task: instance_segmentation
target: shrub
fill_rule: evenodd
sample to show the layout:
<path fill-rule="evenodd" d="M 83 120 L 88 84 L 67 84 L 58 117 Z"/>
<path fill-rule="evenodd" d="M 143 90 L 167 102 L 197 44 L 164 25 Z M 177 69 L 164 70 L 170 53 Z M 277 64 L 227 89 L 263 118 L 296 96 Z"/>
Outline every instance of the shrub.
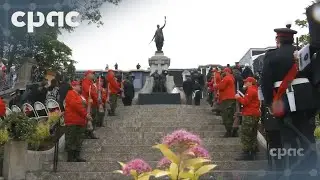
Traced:
<path fill-rule="evenodd" d="M 162 143 L 157 145 L 153 146 L 153 148 L 160 150 L 165 157 L 160 160 L 157 166 L 159 169 L 152 170 L 150 166 L 141 159 L 136 159 L 126 164 L 119 162 L 123 169 L 115 171 L 116 173 L 120 173 L 124 175 L 131 176 L 136 180 L 148 180 L 152 176 L 158 178 L 166 176 L 173 180 L 178 180 L 187 179 L 198 180 L 200 176 L 207 173 L 216 167 L 216 165 L 210 164 L 210 157 L 208 151 L 202 147 L 202 141 L 199 136 L 193 134 L 184 130 L 177 130 L 163 138 Z"/>
<path fill-rule="evenodd" d="M 7 140 L 24 141 L 28 140 L 33 134 L 35 132 L 36 128 L 37 122 L 35 119 L 31 119 L 23 114 L 24 113 L 13 113 L 5 117 L 3 121 L 1 121 L 0 126 L 1 133 L 3 137 L 8 136 Z M 8 135 L 5 134 L 8 133 Z"/>

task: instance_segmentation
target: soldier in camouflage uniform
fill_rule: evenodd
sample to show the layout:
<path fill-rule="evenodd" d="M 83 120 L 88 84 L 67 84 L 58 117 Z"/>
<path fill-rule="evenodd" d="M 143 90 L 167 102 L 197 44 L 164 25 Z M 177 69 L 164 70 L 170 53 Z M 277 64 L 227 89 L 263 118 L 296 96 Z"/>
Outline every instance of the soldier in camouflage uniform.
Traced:
<path fill-rule="evenodd" d="M 243 155 L 242 156 L 239 160 L 254 160 L 256 152 L 257 142 L 257 136 L 258 124 L 260 116 L 260 102 L 258 96 L 258 89 L 256 80 L 252 77 L 249 77 L 243 81 L 245 82 L 244 86 L 244 89 L 247 89 L 245 94 L 243 98 L 242 96 L 238 94 L 235 95 L 236 100 L 241 104 L 243 105 L 242 111 L 241 114 L 243 116 L 241 130 L 241 142 L 243 151 Z"/>
<path fill-rule="evenodd" d="M 222 80 L 219 84 L 214 85 L 213 87 L 215 90 L 219 90 L 220 95 L 219 97 L 221 101 L 221 108 L 223 123 L 226 129 L 226 133 L 225 133 L 224 137 L 231 137 L 233 128 L 232 125 L 233 125 L 235 110 L 235 84 L 231 69 L 226 67 L 223 71 L 223 76 L 224 76 Z"/>
<path fill-rule="evenodd" d="M 72 90 L 69 90 L 66 96 L 65 102 L 66 102 L 64 117 L 66 129 L 65 137 L 66 143 L 66 150 L 68 154 L 68 162 L 85 162 L 85 160 L 80 157 L 80 153 L 83 140 L 85 138 L 85 134 L 87 122 L 87 120 L 92 121 L 92 117 L 87 111 L 86 107 L 87 105 L 87 101 L 80 94 L 81 87 L 79 82 L 75 81 L 72 84 Z"/>

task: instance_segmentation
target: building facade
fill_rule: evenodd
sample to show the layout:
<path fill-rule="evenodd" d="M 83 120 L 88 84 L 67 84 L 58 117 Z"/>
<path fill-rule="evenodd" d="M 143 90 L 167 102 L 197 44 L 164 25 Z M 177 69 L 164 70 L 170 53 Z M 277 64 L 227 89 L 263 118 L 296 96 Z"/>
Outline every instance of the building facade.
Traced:
<path fill-rule="evenodd" d="M 251 66 L 252 70 L 253 68 L 254 60 L 261 55 L 262 55 L 267 51 L 271 49 L 275 49 L 277 47 L 270 46 L 272 47 L 260 48 L 250 48 L 244 55 L 240 60 L 239 63 L 242 67 L 243 66 L 246 64 L 250 64 L 248 65 Z"/>

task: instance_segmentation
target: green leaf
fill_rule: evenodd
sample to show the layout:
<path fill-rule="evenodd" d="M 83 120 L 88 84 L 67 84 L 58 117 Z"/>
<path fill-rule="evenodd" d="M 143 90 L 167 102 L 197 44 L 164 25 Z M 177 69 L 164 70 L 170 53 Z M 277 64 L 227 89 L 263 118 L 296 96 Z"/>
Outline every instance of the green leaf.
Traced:
<path fill-rule="evenodd" d="M 190 159 L 186 161 L 185 161 L 183 165 L 185 166 L 183 167 L 188 167 L 193 166 L 207 162 L 210 162 L 210 160 L 202 158 L 193 158 L 195 159 Z"/>
<path fill-rule="evenodd" d="M 138 180 L 149 180 L 149 179 L 151 175 L 150 173 L 142 173 L 144 174 L 140 174 L 138 178 Z"/>
<path fill-rule="evenodd" d="M 131 170 L 130 173 L 136 180 L 138 176 L 138 175 L 136 171 L 137 170 Z"/>
<path fill-rule="evenodd" d="M 190 170 L 189 172 L 182 172 L 179 174 L 179 178 L 183 178 L 190 179 L 194 178 L 194 172 L 193 174 Z"/>
<path fill-rule="evenodd" d="M 123 171 L 121 170 L 115 170 L 117 171 L 113 171 L 113 173 L 116 173 L 123 174 Z"/>
<path fill-rule="evenodd" d="M 169 159 L 170 161 L 174 163 L 179 164 L 179 160 L 178 156 L 169 149 L 167 145 L 163 144 L 159 144 L 152 147 L 158 149 L 159 149 L 165 157 Z"/>
<path fill-rule="evenodd" d="M 125 165 L 125 164 L 121 162 L 118 162 L 123 169 Z"/>
<path fill-rule="evenodd" d="M 178 174 L 179 169 L 177 164 L 173 163 L 172 162 L 169 169 L 170 171 L 171 176 L 170 174 L 172 180 L 177 180 Z"/>
<path fill-rule="evenodd" d="M 161 171 L 157 172 L 158 173 L 154 176 L 157 178 L 169 175 L 170 175 L 172 174 L 168 171 Z"/>
<path fill-rule="evenodd" d="M 213 164 L 209 165 L 206 165 L 199 168 L 196 172 L 197 173 L 195 173 L 197 177 L 199 177 L 204 174 L 208 173 L 208 172 L 213 169 L 218 165 L 214 165 Z"/>

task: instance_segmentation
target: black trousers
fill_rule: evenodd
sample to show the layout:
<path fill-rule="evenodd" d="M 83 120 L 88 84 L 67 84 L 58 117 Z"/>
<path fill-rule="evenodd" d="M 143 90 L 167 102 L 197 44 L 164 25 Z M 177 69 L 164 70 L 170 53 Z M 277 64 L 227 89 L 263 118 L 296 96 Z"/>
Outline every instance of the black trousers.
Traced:
<path fill-rule="evenodd" d="M 125 106 L 131 106 L 132 104 L 132 98 L 130 97 L 124 97 L 123 99 L 122 97 L 122 101 L 124 105 Z"/>
<path fill-rule="evenodd" d="M 202 92 L 201 91 L 197 91 L 195 94 L 194 101 L 194 105 L 199 106 L 200 105 L 201 95 Z"/>
<path fill-rule="evenodd" d="M 281 120 L 280 133 L 281 131 L 281 138 L 283 142 L 284 148 L 288 149 L 289 148 L 297 150 L 302 149 L 303 151 L 302 155 L 295 155 L 297 156 L 287 155 L 285 158 L 285 164 L 289 165 L 290 169 L 292 169 L 293 173 L 292 178 L 290 175 L 290 180 L 301 179 L 312 179 L 309 173 L 311 170 L 316 169 L 317 163 L 317 155 L 315 147 L 315 140 L 314 131 L 316 127 L 315 124 L 315 120 L 316 110 L 308 110 L 304 111 L 299 111 L 293 112 L 288 115 Z"/>

